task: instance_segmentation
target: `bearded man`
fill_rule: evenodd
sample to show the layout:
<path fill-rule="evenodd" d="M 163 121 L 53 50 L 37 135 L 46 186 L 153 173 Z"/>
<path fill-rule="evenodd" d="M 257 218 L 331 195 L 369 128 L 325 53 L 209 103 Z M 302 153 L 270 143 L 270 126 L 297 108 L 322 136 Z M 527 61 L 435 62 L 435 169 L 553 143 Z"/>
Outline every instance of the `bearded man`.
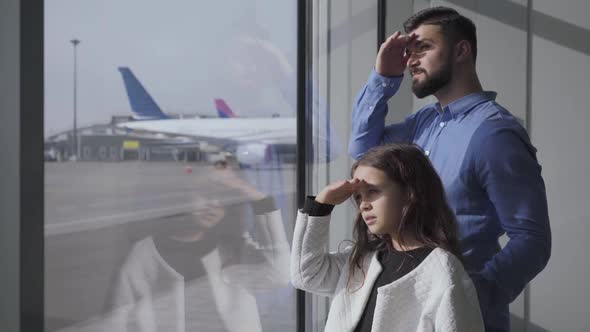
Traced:
<path fill-rule="evenodd" d="M 551 237 L 545 188 L 536 154 L 526 131 L 512 114 L 495 101 L 496 93 L 483 90 L 476 71 L 477 42 L 475 24 L 452 8 L 434 7 L 416 13 L 404 23 L 406 35 L 396 32 L 381 45 L 374 68 L 367 83 L 357 97 L 353 110 L 349 154 L 356 160 L 373 146 L 396 142 L 414 143 L 421 147 L 432 163 L 443 182 L 448 201 L 457 218 L 464 265 L 476 285 L 482 313 L 487 331 L 509 331 L 509 305 L 532 279 L 546 266 L 551 250 Z M 397 92 L 406 69 L 411 77 L 413 93 L 419 98 L 432 95 L 439 101 L 422 108 L 400 123 L 385 125 L 385 117 L 388 111 L 387 101 Z M 506 233 L 510 240 L 502 249 L 497 239 Z"/>

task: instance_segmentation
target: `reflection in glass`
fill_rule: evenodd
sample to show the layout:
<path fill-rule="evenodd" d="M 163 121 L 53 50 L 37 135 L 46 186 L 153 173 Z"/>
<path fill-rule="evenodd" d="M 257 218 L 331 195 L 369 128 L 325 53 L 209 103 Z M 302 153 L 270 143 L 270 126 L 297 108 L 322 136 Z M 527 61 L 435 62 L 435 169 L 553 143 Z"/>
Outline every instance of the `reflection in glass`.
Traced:
<path fill-rule="evenodd" d="M 192 2 L 165 3 L 133 0 L 89 2 L 49 1 L 46 6 L 45 53 L 45 138 L 45 208 L 46 231 L 45 320 L 46 331 L 293 331 L 295 327 L 295 291 L 288 283 L 288 252 L 294 212 L 295 112 L 295 4 L 252 1 L 235 2 L 228 13 L 227 4 Z M 77 133 L 72 128 L 71 36 L 85 40 L 78 48 Z M 75 140 L 79 148 L 75 159 L 71 150 Z"/>
<path fill-rule="evenodd" d="M 218 200 L 207 201 L 196 213 L 176 215 L 161 220 L 166 231 L 143 238 L 134 245 L 121 268 L 109 303 L 110 311 L 98 325 L 103 331 L 120 331 L 132 326 L 139 331 L 179 331 L 262 331 L 256 299 L 251 290 L 288 285 L 288 272 L 289 248 L 285 234 L 280 210 L 276 209 L 273 199 L 259 192 L 229 170 L 223 170 L 223 175 L 211 173 L 228 186 L 244 192 L 251 201 L 225 206 Z M 244 232 L 244 221 L 247 211 L 248 204 L 256 213 L 255 226 L 258 236 L 253 237 L 250 232 Z"/>

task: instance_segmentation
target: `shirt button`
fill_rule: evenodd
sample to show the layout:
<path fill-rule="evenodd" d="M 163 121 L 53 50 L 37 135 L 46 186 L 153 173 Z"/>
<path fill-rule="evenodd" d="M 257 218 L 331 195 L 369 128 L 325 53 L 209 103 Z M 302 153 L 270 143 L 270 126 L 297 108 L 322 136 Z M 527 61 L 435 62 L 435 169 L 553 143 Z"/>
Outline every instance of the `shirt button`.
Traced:
<path fill-rule="evenodd" d="M 445 126 L 445 122 L 440 122 L 439 126 L 442 127 L 444 127 Z"/>
<path fill-rule="evenodd" d="M 371 110 L 373 109 L 373 106 L 369 106 L 368 109 Z"/>
<path fill-rule="evenodd" d="M 382 85 L 382 87 L 387 87 L 387 83 L 383 82 Z"/>
<path fill-rule="evenodd" d="M 429 156 L 430 152 L 429 150 L 426 150 L 425 153 L 426 156 Z"/>

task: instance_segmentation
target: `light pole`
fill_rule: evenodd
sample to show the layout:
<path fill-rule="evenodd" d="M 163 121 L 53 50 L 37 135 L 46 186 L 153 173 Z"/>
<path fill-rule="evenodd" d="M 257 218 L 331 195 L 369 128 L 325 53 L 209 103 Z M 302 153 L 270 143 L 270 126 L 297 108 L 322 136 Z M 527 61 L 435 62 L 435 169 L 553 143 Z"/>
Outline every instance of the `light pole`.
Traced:
<path fill-rule="evenodd" d="M 81 41 L 75 38 L 70 41 L 73 45 L 74 59 L 73 84 L 73 152 L 74 160 L 78 161 L 79 157 L 79 151 L 77 129 L 77 46 Z"/>

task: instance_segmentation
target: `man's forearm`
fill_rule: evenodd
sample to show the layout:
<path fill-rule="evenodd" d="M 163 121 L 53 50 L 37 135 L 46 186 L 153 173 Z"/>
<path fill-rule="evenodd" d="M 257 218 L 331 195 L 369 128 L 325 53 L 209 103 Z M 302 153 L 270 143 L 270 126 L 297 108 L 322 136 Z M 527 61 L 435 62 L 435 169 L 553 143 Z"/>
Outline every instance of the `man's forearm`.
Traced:
<path fill-rule="evenodd" d="M 382 138 L 385 130 L 385 117 L 388 111 L 387 104 L 387 100 L 397 92 L 402 81 L 402 77 L 389 78 L 379 75 L 374 71 L 372 71 L 366 84 L 357 96 L 353 106 L 351 132 L 349 143 L 349 153 L 352 158 L 356 159 L 369 149 L 381 143 Z"/>
<path fill-rule="evenodd" d="M 481 285 L 486 289 L 488 300 L 491 305 L 500 304 L 508 304 L 515 300 L 525 287 L 537 274 L 543 270 L 549 260 L 551 248 L 549 234 L 527 235 L 523 234 L 511 238 L 505 247 L 486 263 L 483 269 L 475 275 L 474 282 Z M 481 278 L 485 280 L 475 280 Z"/>

